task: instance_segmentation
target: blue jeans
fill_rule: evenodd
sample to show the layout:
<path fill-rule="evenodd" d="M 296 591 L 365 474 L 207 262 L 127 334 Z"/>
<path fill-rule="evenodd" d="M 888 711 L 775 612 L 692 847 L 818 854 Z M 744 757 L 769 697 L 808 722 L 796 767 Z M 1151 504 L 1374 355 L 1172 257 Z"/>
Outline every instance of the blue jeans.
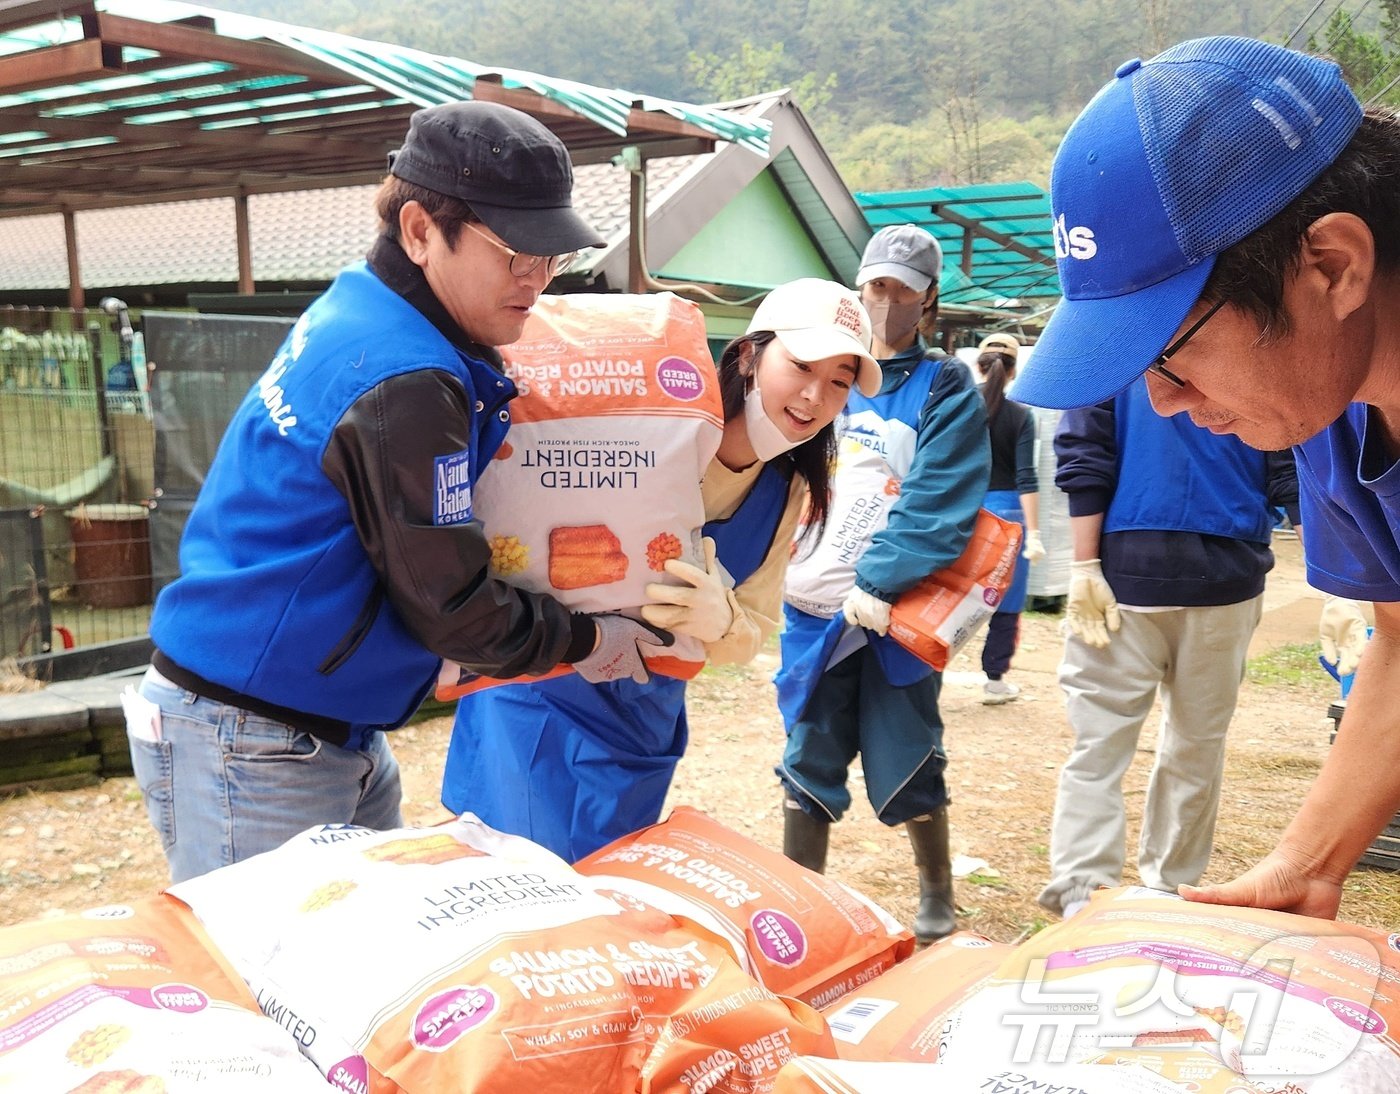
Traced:
<path fill-rule="evenodd" d="M 152 823 L 160 837 L 175 883 L 275 848 L 308 828 L 328 823 L 350 823 L 381 830 L 402 826 L 400 772 L 383 733 L 377 733 L 364 751 L 349 751 L 272 719 L 198 695 L 176 685 L 151 668 L 144 677 L 139 692 L 162 709 L 160 740 L 129 739 L 134 771 Z"/>

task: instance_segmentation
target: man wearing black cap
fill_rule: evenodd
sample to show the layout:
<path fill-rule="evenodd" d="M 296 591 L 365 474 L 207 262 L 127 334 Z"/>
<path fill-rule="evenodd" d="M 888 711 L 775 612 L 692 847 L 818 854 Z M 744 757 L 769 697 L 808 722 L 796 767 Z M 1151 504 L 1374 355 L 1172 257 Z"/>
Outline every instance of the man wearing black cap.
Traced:
<path fill-rule="evenodd" d="M 130 732 L 135 771 L 176 882 L 271 848 L 310 826 L 331 822 L 386 829 L 401 824 L 399 776 L 383 733 L 403 724 L 427 694 L 443 657 L 497 677 L 539 673 L 566 662 L 595 682 L 642 673 L 638 641 L 668 643 L 670 637 L 624 617 L 574 615 L 550 597 L 521 591 L 488 575 L 490 552 L 472 510 L 472 487 L 506 436 L 513 388 L 496 347 L 518 339 L 535 300 L 577 249 L 603 243 L 571 207 L 572 171 L 566 148 L 547 128 L 522 112 L 471 101 L 419 110 L 375 200 L 382 230 L 365 261 L 346 268 L 298 322 L 231 422 L 187 525 L 181 548 L 181 576 L 161 593 L 150 625 L 156 651 L 140 692 L 153 705 Z"/>

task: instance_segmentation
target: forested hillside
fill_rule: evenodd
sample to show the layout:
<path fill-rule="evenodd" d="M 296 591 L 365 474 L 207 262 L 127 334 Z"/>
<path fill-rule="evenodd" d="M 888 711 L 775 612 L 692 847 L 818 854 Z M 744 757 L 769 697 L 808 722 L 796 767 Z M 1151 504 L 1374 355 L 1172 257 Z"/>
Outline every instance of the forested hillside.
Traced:
<path fill-rule="evenodd" d="M 1391 43 L 1400 15 L 1400 0 L 1037 0 L 886 0 L 877 4 L 847 0 L 414 0 L 215 0 L 212 6 L 510 67 L 692 101 L 715 101 L 790 86 L 853 190 L 1029 178 L 1044 183 L 1054 148 L 1068 123 L 1119 63 L 1134 56 L 1149 56 L 1180 39 L 1215 33 L 1245 34 L 1333 53 L 1343 63 L 1363 98 L 1395 93 L 1400 60 Z"/>

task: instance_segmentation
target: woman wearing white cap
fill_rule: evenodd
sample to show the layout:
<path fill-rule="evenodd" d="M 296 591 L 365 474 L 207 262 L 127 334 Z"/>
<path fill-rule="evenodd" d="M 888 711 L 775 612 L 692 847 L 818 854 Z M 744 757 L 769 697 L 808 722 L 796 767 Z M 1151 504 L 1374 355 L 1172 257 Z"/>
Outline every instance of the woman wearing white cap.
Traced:
<path fill-rule="evenodd" d="M 903 648 L 889 633 L 892 604 L 929 574 L 956 561 L 966 548 L 987 489 L 990 460 L 985 408 L 965 364 L 926 343 L 919 332 L 936 318 L 942 256 L 933 235 L 914 225 L 890 225 L 873 234 L 855 277 L 874 328 L 873 346 L 883 377 L 879 394 L 853 399 L 844 416 L 827 530 L 798 551 L 787 573 L 781 669 L 774 679 L 788 737 L 777 774 L 784 788 L 784 853 L 819 873 L 825 869 L 831 829 L 852 805 L 849 767 L 860 756 L 863 789 L 878 819 L 887 826 L 905 825 L 918 875 L 919 903 L 912 927 L 922 945 L 956 930 L 942 716 L 939 708 L 942 674 Z"/>
<path fill-rule="evenodd" d="M 641 609 L 648 623 L 702 640 L 712 664 L 749 662 L 779 625 L 784 575 L 800 513 L 810 503 L 806 528 L 820 529 L 830 506 L 829 480 L 835 457 L 834 423 L 853 388 L 874 395 L 881 381 L 880 367 L 870 353 L 872 324 L 857 294 L 833 282 L 808 277 L 775 288 L 756 310 L 746 334 L 727 345 L 718 364 L 725 420 L 723 439 L 703 481 L 705 568 L 671 559 L 665 569 L 685 584 L 647 586 L 654 603 Z M 596 685 L 570 674 L 537 683 L 502 685 L 460 699 L 444 777 L 442 803 L 456 812 L 470 811 L 495 828 L 529 837 L 573 862 L 612 840 L 656 821 L 688 735 L 682 680 L 656 677 L 641 685 L 627 679 Z"/>

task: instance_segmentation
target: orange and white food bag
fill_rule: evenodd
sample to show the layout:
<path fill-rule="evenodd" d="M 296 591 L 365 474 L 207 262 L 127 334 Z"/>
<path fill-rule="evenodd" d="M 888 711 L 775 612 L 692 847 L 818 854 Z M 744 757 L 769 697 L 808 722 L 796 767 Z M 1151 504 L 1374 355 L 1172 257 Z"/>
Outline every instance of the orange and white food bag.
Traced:
<path fill-rule="evenodd" d="M 935 1062 L 945 1035 L 947 1014 L 990 978 L 1014 947 L 962 930 L 918 952 L 905 961 L 822 1010 L 836 1042 L 837 1055 L 845 1060 Z"/>
<path fill-rule="evenodd" d="M 758 980 L 774 992 L 822 1007 L 905 960 L 914 949 L 913 935 L 874 903 L 836 881 L 813 872 L 731 830 L 698 810 L 680 806 L 665 820 L 615 841 L 575 864 L 603 890 L 609 888 L 694 922 L 729 942 L 735 954 Z"/>
<path fill-rule="evenodd" d="M 1152 889 L 1120 889 L 1097 893 L 1083 912 L 1032 937 L 1004 960 L 994 976 L 952 1011 L 940 1058 L 944 1062 L 1140 1064 L 1202 1091 L 1332 1094 L 1400 1090 L 1400 1049 L 1394 1036 L 1400 1020 L 1400 938 L 1341 923 L 1267 911 L 1190 903 Z"/>
<path fill-rule="evenodd" d="M 297 1028 L 264 1017 L 239 976 L 217 951 L 193 916 L 178 902 L 163 896 L 0 929 L 0 1090 L 37 1094 L 50 1091 L 90 1094 L 237 1094 L 252 1088 L 277 1094 L 314 1094 L 327 1090 L 324 1080 L 299 1051 Z"/>
<path fill-rule="evenodd" d="M 990 618 L 1012 583 L 1022 540 L 1022 526 L 980 509 L 970 541 L 958 560 L 917 583 L 895 602 L 890 613 L 889 635 L 905 648 L 940 672 Z"/>
<path fill-rule="evenodd" d="M 342 825 L 307 831 L 276 850 L 172 887 L 171 893 L 188 902 L 233 960 L 268 1013 L 295 1013 L 306 1032 L 305 1049 L 333 1084 L 345 1090 L 430 1092 L 700 1090 L 748 1094 L 770 1090 L 782 1065 L 794 1054 L 834 1052 L 821 1016 L 798 1002 L 780 999 L 743 972 L 720 941 L 652 907 L 611 899 L 544 847 L 489 828 L 468 815 L 445 826 L 379 832 Z"/>
<path fill-rule="evenodd" d="M 575 611 L 638 613 L 647 583 L 675 581 L 663 570 L 666 560 L 677 557 L 703 566 L 699 541 L 705 518 L 700 483 L 722 438 L 724 410 L 700 308 L 669 293 L 649 295 L 589 294 L 540 297 L 518 342 L 502 349 L 507 372 L 520 393 L 510 405 L 511 425 L 506 441 L 474 487 L 473 507 L 492 548 L 492 574 L 533 591 L 551 594 Z M 704 665 L 703 644 L 679 635 L 674 645 L 648 663 L 652 671 L 688 679 Z M 446 663 L 438 681 L 437 697 L 446 701 L 495 682 Z"/>

